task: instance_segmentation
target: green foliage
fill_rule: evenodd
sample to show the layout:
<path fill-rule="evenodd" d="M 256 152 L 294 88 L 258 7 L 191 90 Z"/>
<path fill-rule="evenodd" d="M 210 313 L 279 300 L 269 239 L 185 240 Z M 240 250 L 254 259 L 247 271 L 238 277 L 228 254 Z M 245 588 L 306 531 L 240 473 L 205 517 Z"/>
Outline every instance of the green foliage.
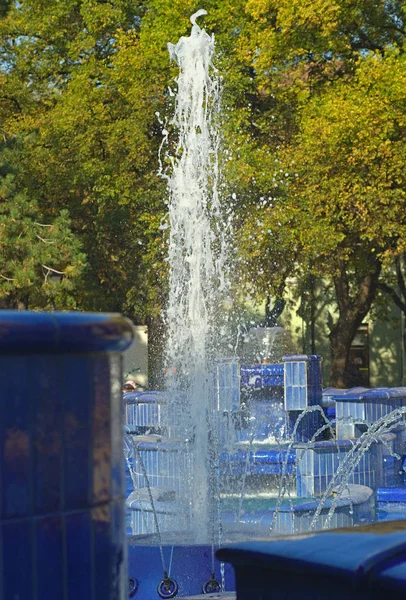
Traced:
<path fill-rule="evenodd" d="M 285 160 L 293 164 L 300 176 L 290 178 L 290 195 L 299 208 L 301 216 L 301 244 L 307 256 L 322 259 L 324 273 L 333 273 L 339 260 L 349 261 L 353 255 L 359 260 L 359 247 L 383 261 L 404 250 L 406 239 L 406 220 L 404 210 L 406 187 L 404 168 L 406 156 L 406 140 L 404 136 L 406 121 L 406 84 L 404 55 L 392 50 L 383 56 L 371 55 L 359 59 L 355 75 L 350 79 L 340 79 L 307 104 L 302 113 L 301 130 L 292 146 L 285 149 Z"/>
<path fill-rule="evenodd" d="M 81 285 L 86 266 L 86 259 L 77 239 L 71 230 L 71 223 L 67 210 L 63 210 L 50 222 L 45 222 L 35 199 L 29 198 L 26 191 L 18 188 L 18 180 L 10 165 L 3 159 L 0 163 L 0 302 L 3 307 L 12 308 L 76 308 L 78 303 L 76 298 Z M 56 283 L 51 280 L 54 274 L 62 279 Z M 9 153 L 3 149 L 3 158 Z"/>
<path fill-rule="evenodd" d="M 198 22 L 216 35 L 217 67 L 223 79 L 223 194 L 236 213 L 234 225 L 239 259 L 236 287 L 242 286 L 259 302 L 268 295 L 281 297 L 287 276 L 321 275 L 333 282 L 343 315 L 343 290 L 354 307 L 367 280 L 405 251 L 405 112 L 404 3 L 399 0 L 207 0 L 203 6 L 209 13 Z M 0 15 L 0 132 L 7 144 L 18 138 L 19 144 L 6 156 L 6 147 L 0 147 L 0 160 L 9 165 L 2 177 L 2 220 L 0 270 L 3 302 L 26 302 L 39 308 L 49 305 L 54 288 L 48 286 L 42 264 L 68 273 L 58 288 L 60 305 L 99 310 L 124 311 L 139 322 L 158 316 L 166 297 L 165 235 L 159 226 L 165 215 L 165 182 L 157 176 L 161 128 L 156 112 L 164 119 L 172 109 L 168 88 L 177 76 L 177 66 L 169 63 L 167 44 L 190 32 L 189 16 L 202 6 L 197 0 L 155 0 L 102 2 L 95 0 L 24 0 L 3 3 Z"/>
<path fill-rule="evenodd" d="M 146 279 L 151 269 L 150 260 L 161 260 L 162 248 L 157 247 L 160 219 L 164 213 L 163 194 L 164 184 L 156 177 L 159 140 L 154 104 L 149 98 L 158 97 L 161 105 L 165 81 L 155 77 L 147 56 L 139 51 L 139 27 L 146 5 L 123 0 L 104 3 L 88 0 L 75 0 L 59 3 L 36 0 L 15 4 L 1 24 L 0 56 L 3 60 L 3 91 L 8 100 L 0 103 L 4 113 L 3 127 L 6 137 L 18 134 L 25 141 L 19 157 L 23 184 L 28 194 L 38 199 L 40 209 L 54 220 L 67 206 L 75 232 L 82 242 L 89 266 L 85 288 L 78 302 L 81 307 L 96 310 L 125 311 L 132 315 L 142 305 L 137 317 L 141 320 L 158 305 L 144 300 L 155 297 L 148 292 Z M 133 289 L 138 289 L 144 301 L 136 302 Z M 19 44 L 12 43 L 18 34 Z"/>

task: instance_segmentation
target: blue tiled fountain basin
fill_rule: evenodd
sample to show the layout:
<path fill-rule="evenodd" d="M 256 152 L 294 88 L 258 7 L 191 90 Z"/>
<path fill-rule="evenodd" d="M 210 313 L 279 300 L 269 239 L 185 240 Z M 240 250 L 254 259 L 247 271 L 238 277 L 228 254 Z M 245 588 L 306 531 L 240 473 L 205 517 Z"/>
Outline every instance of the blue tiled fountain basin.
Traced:
<path fill-rule="evenodd" d="M 235 541 L 260 537 L 271 537 L 272 535 L 291 534 L 307 532 L 312 524 L 314 515 L 319 505 L 319 499 L 286 498 L 281 501 L 276 497 L 271 498 L 245 498 L 242 502 L 237 498 L 223 498 L 220 504 L 222 531 L 225 538 L 232 537 Z M 371 504 L 372 490 L 366 486 L 350 485 L 337 502 L 335 511 L 329 523 L 329 527 L 342 527 L 371 521 L 373 517 Z M 127 506 L 131 514 L 130 518 L 134 528 L 132 532 L 138 535 L 133 539 L 144 538 L 146 533 L 152 536 L 155 529 L 151 506 L 145 491 L 135 493 L 127 499 Z M 186 528 L 189 523 L 186 504 L 182 507 L 176 500 L 172 501 L 164 498 L 164 500 L 155 499 L 154 504 L 161 530 L 167 536 L 181 527 Z M 326 500 L 318 518 L 314 524 L 314 529 L 322 529 L 336 496 L 332 496 Z"/>
<path fill-rule="evenodd" d="M 202 593 L 203 584 L 211 578 L 212 570 L 212 546 L 208 544 L 189 544 L 174 540 L 173 543 L 164 543 L 162 548 L 166 570 L 169 577 L 174 579 L 180 588 L 177 597 L 184 597 L 198 595 Z M 134 596 L 135 600 L 160 600 L 156 588 L 163 578 L 163 571 L 160 550 L 156 536 L 134 536 L 128 538 L 128 573 L 129 577 L 137 580 L 138 591 Z M 227 564 L 224 567 L 224 591 L 235 591 L 235 576 L 231 565 Z M 214 575 L 218 582 L 222 583 L 221 563 L 218 559 L 214 558 Z"/>
<path fill-rule="evenodd" d="M 382 487 L 377 490 L 376 498 L 377 504 L 377 521 L 391 521 L 401 519 L 406 519 L 406 487 Z"/>
<path fill-rule="evenodd" d="M 231 535 L 240 536 L 240 539 L 258 537 L 267 537 L 273 535 L 304 533 L 308 531 L 312 523 L 314 515 L 320 503 L 320 499 L 286 498 L 281 502 L 276 515 L 275 510 L 279 503 L 278 497 L 265 499 L 245 499 L 239 516 L 236 510 L 230 510 L 225 499 L 222 503 L 223 512 L 222 516 L 223 530 Z M 372 497 L 372 490 L 366 486 L 350 485 L 337 502 L 335 511 L 331 519 L 330 527 L 343 527 L 361 523 L 370 522 L 373 518 L 371 501 Z M 314 525 L 314 529 L 322 529 L 335 498 L 334 495 L 326 500 L 319 517 Z M 238 505 L 238 501 L 234 499 L 234 503 Z"/>
<path fill-rule="evenodd" d="M 377 501 L 380 503 L 403 503 L 404 508 L 406 509 L 406 487 L 382 487 L 377 490 Z"/>

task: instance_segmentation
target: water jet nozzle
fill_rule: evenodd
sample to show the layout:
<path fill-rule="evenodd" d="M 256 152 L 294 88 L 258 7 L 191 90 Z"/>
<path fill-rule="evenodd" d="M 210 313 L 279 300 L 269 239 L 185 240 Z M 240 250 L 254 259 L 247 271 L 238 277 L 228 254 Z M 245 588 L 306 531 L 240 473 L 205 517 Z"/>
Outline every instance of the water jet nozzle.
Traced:
<path fill-rule="evenodd" d="M 172 598 L 176 596 L 179 588 L 177 582 L 173 579 L 169 578 L 166 571 L 164 571 L 164 576 L 163 580 L 159 583 L 157 588 L 157 592 L 160 597 L 164 599 L 168 599 Z"/>
<path fill-rule="evenodd" d="M 211 594 L 220 592 L 221 588 L 221 586 L 219 582 L 215 579 L 215 575 L 213 571 L 211 574 L 211 578 L 204 583 L 202 587 L 202 590 L 203 594 Z"/>
<path fill-rule="evenodd" d="M 137 592 L 138 590 L 138 583 L 137 579 L 133 578 L 129 578 L 129 598 L 133 598 Z"/>

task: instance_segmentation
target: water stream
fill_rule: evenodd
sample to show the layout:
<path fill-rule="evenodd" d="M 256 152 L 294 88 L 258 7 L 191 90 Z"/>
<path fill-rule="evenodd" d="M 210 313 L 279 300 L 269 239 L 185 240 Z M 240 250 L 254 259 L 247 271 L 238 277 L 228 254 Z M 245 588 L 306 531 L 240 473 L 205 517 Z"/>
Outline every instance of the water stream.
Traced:
<path fill-rule="evenodd" d="M 322 497 L 310 525 L 310 530 L 314 529 L 326 502 L 334 489 L 335 491 L 335 498 L 330 508 L 326 519 L 323 525 L 323 529 L 327 529 L 330 523 L 345 488 L 354 470 L 370 447 L 374 443 L 379 443 L 383 434 L 388 433 L 398 426 L 403 420 L 406 411 L 406 407 L 402 407 L 394 410 L 387 415 L 379 419 L 374 423 L 355 441 L 353 446 L 342 461 L 339 466 Z"/>
<path fill-rule="evenodd" d="M 212 510 L 209 505 L 210 481 L 216 481 L 209 475 L 210 459 L 207 417 L 210 413 L 213 394 L 213 382 L 211 364 L 219 338 L 218 323 L 218 310 L 227 291 L 227 265 L 228 255 L 226 233 L 227 229 L 219 196 L 219 170 L 218 157 L 220 140 L 217 120 L 220 108 L 220 85 L 213 63 L 214 39 L 196 24 L 196 19 L 207 12 L 200 10 L 191 17 L 192 28 L 190 37 L 181 37 L 177 44 L 168 44 L 170 56 L 179 66 L 174 116 L 164 131 L 164 145 L 161 152 L 165 151 L 171 166 L 166 171 L 161 167 L 161 174 L 167 179 L 169 200 L 168 211 L 170 229 L 168 258 L 169 266 L 169 295 L 166 317 L 167 336 L 166 357 L 168 377 L 169 413 L 176 413 L 178 421 L 176 425 L 179 435 L 192 441 L 191 470 L 185 477 L 187 479 L 191 521 L 194 525 L 196 540 L 211 537 L 208 528 Z M 171 138 L 172 133 L 176 140 L 175 144 Z"/>

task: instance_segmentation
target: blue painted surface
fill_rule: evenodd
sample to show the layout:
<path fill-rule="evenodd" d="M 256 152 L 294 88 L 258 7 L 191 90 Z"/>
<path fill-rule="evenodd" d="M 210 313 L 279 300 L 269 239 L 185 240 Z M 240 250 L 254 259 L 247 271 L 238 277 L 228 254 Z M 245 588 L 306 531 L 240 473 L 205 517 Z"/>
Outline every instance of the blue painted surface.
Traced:
<path fill-rule="evenodd" d="M 396 598 L 400 598 L 403 596 L 406 589 L 406 559 L 405 561 L 385 569 L 375 577 L 374 584 L 377 593 L 377 597 L 383 597 L 381 593 L 385 593 L 385 598 L 392 597 L 387 595 L 392 591 L 396 593 Z"/>
<path fill-rule="evenodd" d="M 125 597 L 128 583 L 126 576 L 124 515 L 124 478 L 122 454 L 121 360 L 120 352 L 130 344 L 133 334 L 131 324 L 117 315 L 95 315 L 79 313 L 39 313 L 0 311 L 0 533 L 0 599 L 26 598 L 44 600 L 62 598 L 66 600 L 121 600 Z"/>

